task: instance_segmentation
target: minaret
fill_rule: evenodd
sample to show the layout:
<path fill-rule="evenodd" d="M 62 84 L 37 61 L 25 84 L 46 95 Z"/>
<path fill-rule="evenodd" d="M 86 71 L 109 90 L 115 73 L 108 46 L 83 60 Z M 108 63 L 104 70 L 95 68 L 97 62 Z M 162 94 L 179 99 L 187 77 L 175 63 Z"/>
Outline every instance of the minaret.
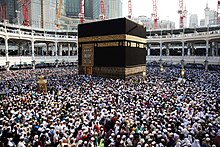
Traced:
<path fill-rule="evenodd" d="M 206 4 L 206 8 L 204 9 L 205 13 L 205 26 L 208 26 L 209 24 L 210 10 L 210 8 L 208 6 L 208 1 Z"/>

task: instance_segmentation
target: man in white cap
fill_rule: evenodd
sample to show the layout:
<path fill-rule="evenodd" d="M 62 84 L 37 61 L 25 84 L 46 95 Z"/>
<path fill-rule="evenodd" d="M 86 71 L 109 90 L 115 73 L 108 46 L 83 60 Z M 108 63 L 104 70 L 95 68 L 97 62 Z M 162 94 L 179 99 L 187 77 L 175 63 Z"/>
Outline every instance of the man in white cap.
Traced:
<path fill-rule="evenodd" d="M 21 135 L 20 140 L 17 146 L 18 147 L 26 147 L 24 140 L 24 137 L 22 136 Z"/>
<path fill-rule="evenodd" d="M 193 143 L 192 142 L 192 147 L 201 147 L 199 141 L 199 139 L 195 139 Z"/>
<path fill-rule="evenodd" d="M 144 145 L 167 146 L 177 146 L 180 144 L 186 146 L 195 145 L 194 138 L 197 138 L 203 141 L 213 143 L 218 143 L 219 136 L 217 132 L 219 127 L 218 123 L 219 117 L 217 112 L 219 107 L 216 98 L 218 95 L 220 79 L 218 72 L 207 72 L 208 74 L 201 70 L 196 69 L 191 69 L 187 70 L 186 78 L 193 80 L 181 84 L 171 80 L 178 74 L 178 69 L 174 68 L 169 68 L 163 72 L 162 76 L 157 76 L 158 68 L 148 68 L 147 70 L 152 73 L 145 78 L 147 82 L 143 82 L 140 77 L 132 77 L 131 80 L 117 80 L 94 77 L 83 75 L 76 75 L 77 70 L 69 69 L 47 69 L 20 71 L 16 71 L 14 75 L 10 73 L 0 74 L 0 78 L 3 82 L 0 86 L 0 93 L 3 86 L 9 85 L 12 90 L 9 97 L 0 101 L 0 125 L 0 130 L 3 140 L 12 137 L 15 144 L 23 144 L 19 140 L 19 135 L 25 135 L 26 142 L 25 146 L 34 146 L 33 139 L 43 145 L 53 145 L 64 140 L 68 142 L 72 141 L 72 145 L 83 145 L 87 144 L 95 138 L 96 145 L 101 143 L 99 140 L 105 139 L 105 145 L 118 146 L 118 144 L 125 146 L 144 146 L 142 138 L 146 140 Z M 57 90 L 56 95 L 49 92 L 47 96 L 34 93 L 34 76 L 44 73 L 48 79 L 52 91 Z M 51 137 L 47 143 L 43 136 Z M 20 94 L 16 93 L 20 88 Z M 98 127 L 94 126 L 98 121 Z M 17 87 L 15 91 L 13 87 Z M 102 142 L 100 146 L 104 146 Z"/>

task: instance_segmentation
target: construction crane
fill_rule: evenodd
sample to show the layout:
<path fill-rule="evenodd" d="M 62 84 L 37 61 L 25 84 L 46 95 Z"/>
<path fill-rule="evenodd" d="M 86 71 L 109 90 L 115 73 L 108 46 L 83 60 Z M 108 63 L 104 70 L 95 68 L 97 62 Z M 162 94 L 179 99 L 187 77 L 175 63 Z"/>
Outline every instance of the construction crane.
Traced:
<path fill-rule="evenodd" d="M 132 13 L 132 4 L 131 0 L 128 0 L 128 18 L 131 19 Z"/>
<path fill-rule="evenodd" d="M 217 25 L 220 25 L 220 0 L 218 0 L 217 3 Z"/>
<path fill-rule="evenodd" d="M 100 20 L 104 20 L 105 18 L 105 7 L 104 0 L 100 0 L 100 14 L 99 18 Z"/>
<path fill-rule="evenodd" d="M 185 17 L 183 9 L 183 0 L 179 0 L 179 7 L 178 14 L 180 15 L 179 22 L 179 27 L 182 28 L 184 27 L 184 17 Z"/>
<path fill-rule="evenodd" d="M 0 3 L 0 20 L 5 20 L 6 18 L 6 5 L 2 3 L 1 5 Z"/>
<path fill-rule="evenodd" d="M 159 19 L 157 15 L 157 0 L 152 0 L 153 8 L 152 18 L 154 21 L 154 29 L 157 29 L 158 27 L 158 21 Z"/>
<path fill-rule="evenodd" d="M 80 23 L 83 24 L 85 20 L 84 15 L 84 0 L 80 0 L 80 14 L 79 12 Z"/>
<path fill-rule="evenodd" d="M 41 28 L 44 28 L 44 0 L 41 0 Z"/>
<path fill-rule="evenodd" d="M 25 26 L 29 26 L 28 13 L 28 8 L 27 7 L 29 0 L 21 0 L 22 7 L 23 19 L 24 17 L 23 25 Z"/>
<path fill-rule="evenodd" d="M 60 22 L 61 14 L 61 10 L 63 2 L 63 0 L 58 0 L 60 1 L 56 3 L 56 29 L 60 29 Z"/>

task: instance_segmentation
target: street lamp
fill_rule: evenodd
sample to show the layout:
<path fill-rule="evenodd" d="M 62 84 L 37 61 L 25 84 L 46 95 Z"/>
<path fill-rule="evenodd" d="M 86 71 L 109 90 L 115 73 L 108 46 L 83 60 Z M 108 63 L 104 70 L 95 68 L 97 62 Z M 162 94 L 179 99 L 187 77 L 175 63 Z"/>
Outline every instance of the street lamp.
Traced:
<path fill-rule="evenodd" d="M 182 65 L 181 74 L 182 79 L 184 79 L 184 77 L 185 71 L 183 66 Z"/>
<path fill-rule="evenodd" d="M 162 63 L 160 65 L 160 72 L 163 72 L 164 70 Z"/>
<path fill-rule="evenodd" d="M 143 77 L 145 81 L 146 79 L 146 71 L 143 71 Z"/>

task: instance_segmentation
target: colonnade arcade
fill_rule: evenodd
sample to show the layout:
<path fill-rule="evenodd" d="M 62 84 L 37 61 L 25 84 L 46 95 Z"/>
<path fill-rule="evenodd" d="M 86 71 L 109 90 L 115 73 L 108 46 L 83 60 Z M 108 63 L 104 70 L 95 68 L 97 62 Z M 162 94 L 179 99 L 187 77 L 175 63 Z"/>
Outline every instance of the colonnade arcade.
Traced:
<path fill-rule="evenodd" d="M 202 40 L 193 40 L 178 41 L 166 42 L 161 40 L 160 42 L 148 42 L 147 45 L 147 56 L 160 56 L 160 60 L 162 60 L 162 57 L 165 56 L 171 56 L 169 57 L 176 56 L 181 56 L 180 59 L 180 61 L 184 61 L 184 57 L 187 56 L 205 56 L 205 61 L 203 62 L 207 62 L 207 58 L 210 56 L 220 56 L 220 39 L 217 40 L 215 39 L 212 40 L 206 39 Z"/>
<path fill-rule="evenodd" d="M 25 39 L 10 39 L 6 37 L 4 38 L 0 38 L 0 56 L 1 56 L 5 57 L 6 69 L 9 70 L 9 62 L 10 64 L 9 57 L 12 56 L 31 56 L 32 58 L 32 67 L 35 68 L 35 57 L 38 56 L 55 56 L 55 58 L 59 56 L 72 56 L 77 55 L 77 43 L 75 42 L 59 42 L 55 40 L 56 41 L 42 41 L 31 39 L 23 40 Z"/>

